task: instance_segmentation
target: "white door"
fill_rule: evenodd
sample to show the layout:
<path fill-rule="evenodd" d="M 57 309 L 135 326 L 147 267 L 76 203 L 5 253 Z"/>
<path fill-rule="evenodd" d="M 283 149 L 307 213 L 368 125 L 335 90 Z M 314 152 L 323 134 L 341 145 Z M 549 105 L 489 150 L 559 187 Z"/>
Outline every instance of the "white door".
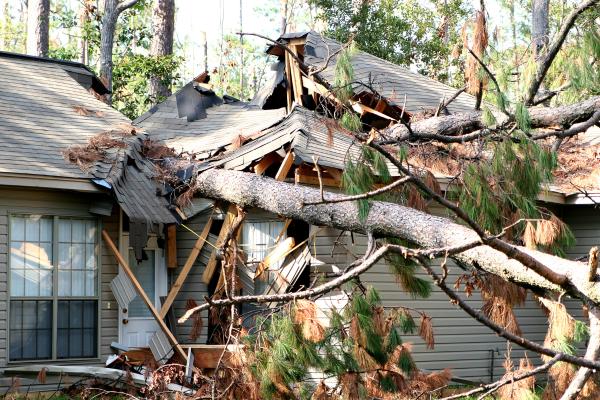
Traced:
<path fill-rule="evenodd" d="M 135 259 L 133 251 L 128 244 L 128 235 L 123 233 L 123 249 L 129 250 L 121 254 L 128 254 L 128 262 L 132 271 L 150 299 L 154 301 L 154 305 L 159 311 L 160 307 L 160 296 L 165 296 L 167 289 L 167 277 L 166 266 L 163 255 L 163 251 L 156 246 L 156 240 L 151 238 L 145 251 L 147 259 L 139 263 Z M 126 311 L 120 310 L 119 326 L 120 336 L 120 342 L 130 347 L 148 347 L 150 338 L 159 328 L 149 309 L 138 295 L 129 305 Z M 118 272 L 123 274 L 122 267 Z"/>

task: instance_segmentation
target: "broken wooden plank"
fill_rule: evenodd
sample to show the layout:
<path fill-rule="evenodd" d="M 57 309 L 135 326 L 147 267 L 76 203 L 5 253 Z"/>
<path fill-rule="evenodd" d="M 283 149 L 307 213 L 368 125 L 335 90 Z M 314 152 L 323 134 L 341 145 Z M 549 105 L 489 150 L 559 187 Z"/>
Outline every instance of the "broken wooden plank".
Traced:
<path fill-rule="evenodd" d="M 294 97 L 295 103 L 303 107 L 302 94 L 303 85 L 302 82 L 302 76 L 300 66 L 296 60 L 290 57 L 292 56 L 286 52 L 286 56 L 291 58 L 291 71 L 293 84 Z M 292 52 L 295 56 L 298 56 L 298 45 L 290 45 L 289 47 Z"/>
<path fill-rule="evenodd" d="M 273 250 L 266 255 L 264 259 L 260 262 L 256 270 L 255 275 L 255 279 L 260 277 L 265 270 L 267 270 L 285 257 L 290 250 L 292 250 L 295 245 L 295 241 L 293 237 L 289 237 L 277 244 Z"/>
<path fill-rule="evenodd" d="M 166 248 L 167 256 L 167 268 L 173 269 L 177 268 L 177 252 L 176 235 L 177 227 L 174 223 L 167 226 L 167 244 Z"/>
<path fill-rule="evenodd" d="M 220 360 L 225 365 L 230 364 L 231 357 L 233 353 L 241 351 L 243 349 L 243 345 L 209 345 L 195 344 L 186 346 L 191 349 L 194 355 L 194 367 L 202 369 L 215 369 Z"/>
<path fill-rule="evenodd" d="M 117 274 L 117 276 L 111 281 L 110 286 L 114 296 L 121 310 L 124 310 L 128 308 L 130 303 L 135 299 L 136 295 L 136 291 L 132 283 L 126 276 L 121 274 Z"/>
<path fill-rule="evenodd" d="M 232 204 L 229 206 L 228 211 L 218 236 L 217 241 L 215 245 L 218 249 L 220 247 L 228 232 L 233 221 L 237 215 L 237 211 L 236 206 Z M 217 263 L 217 256 L 216 249 L 213 249 L 210 259 L 204 271 L 202 278 L 204 283 L 208 285 L 212 278 L 216 269 Z"/>
<path fill-rule="evenodd" d="M 187 356 L 179 344 L 177 340 L 168 328 L 151 301 L 150 300 L 144 290 L 131 270 L 128 263 L 119 251 L 107 232 L 103 228 L 102 232 L 102 236 L 111 251 L 124 271 L 131 281 L 139 296 L 148 308 L 161 329 L 166 335 L 169 341 L 173 346 L 179 355 L 183 357 L 184 360 L 187 360 Z"/>
<path fill-rule="evenodd" d="M 281 164 L 280 167 L 275 176 L 275 180 L 281 181 L 285 180 L 294 162 L 295 157 L 294 152 L 290 150 L 286 155 Z"/>
<path fill-rule="evenodd" d="M 270 153 L 266 155 L 254 166 L 254 172 L 258 175 L 263 175 L 268 168 L 276 162 L 281 159 L 280 156 L 275 153 Z"/>
<path fill-rule="evenodd" d="M 322 177 L 321 182 L 319 179 L 318 174 L 314 172 L 311 168 L 305 165 L 301 165 L 295 169 L 295 183 L 300 183 L 318 186 L 320 185 L 320 181 L 324 186 L 334 187 L 339 188 L 341 185 L 341 180 L 333 178 Z"/>
<path fill-rule="evenodd" d="M 290 112 L 292 107 L 292 89 L 291 62 L 291 58 L 286 51 L 284 56 L 285 64 L 285 73 L 287 86 L 286 87 L 286 94 L 287 102 L 286 104 L 287 112 Z"/>
<path fill-rule="evenodd" d="M 202 249 L 205 243 L 212 225 L 213 221 L 212 217 L 208 219 L 202 231 L 196 241 L 184 265 L 175 282 L 172 286 L 165 301 L 162 306 L 159 314 L 161 318 L 164 318 L 167 314 L 171 306 L 184 283 L 191 269 Z"/>

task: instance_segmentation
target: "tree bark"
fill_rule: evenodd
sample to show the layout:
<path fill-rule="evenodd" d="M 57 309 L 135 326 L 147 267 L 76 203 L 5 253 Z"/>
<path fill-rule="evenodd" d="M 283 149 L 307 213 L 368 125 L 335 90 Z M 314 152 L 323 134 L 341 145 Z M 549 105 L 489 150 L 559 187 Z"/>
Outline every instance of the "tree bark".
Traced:
<path fill-rule="evenodd" d="M 410 125 L 411 130 L 402 124 L 397 124 L 382 131 L 382 135 L 386 138 L 396 140 L 421 140 L 434 139 L 438 136 L 454 136 L 468 134 L 485 128 L 482 119 L 482 112 L 470 112 L 429 118 L 415 122 Z M 545 107 L 529 108 L 532 128 L 561 128 L 585 121 L 591 118 L 597 110 L 600 110 L 600 95 L 578 103 L 557 107 L 549 108 Z M 500 112 L 494 113 L 498 126 L 508 122 L 508 117 Z"/>
<path fill-rule="evenodd" d="M 281 4 L 280 9 L 281 15 L 280 30 L 280 34 L 283 35 L 286 33 L 288 20 L 287 22 L 288 8 L 288 0 L 280 0 Z"/>
<path fill-rule="evenodd" d="M 549 42 L 549 0 L 532 0 L 532 29 L 531 36 L 534 55 L 536 60 L 542 53 L 542 50 L 546 48 Z"/>
<path fill-rule="evenodd" d="M 174 54 L 173 53 L 174 28 L 175 12 L 175 0 L 155 0 L 152 22 L 153 26 L 153 36 L 150 51 L 150 55 L 156 57 L 162 57 Z M 150 95 L 152 100 L 156 103 L 167 97 L 171 94 L 170 86 L 164 84 L 161 76 L 152 76 L 150 79 Z"/>
<path fill-rule="evenodd" d="M 27 17 L 27 27 L 26 50 L 27 54 L 35 56 L 46 57 L 48 56 L 49 44 L 49 22 L 50 0 L 28 0 Z"/>
<path fill-rule="evenodd" d="M 117 0 L 105 0 L 101 22 L 101 30 L 100 53 L 99 64 L 100 78 L 106 86 L 112 93 L 113 52 L 115 31 L 118 18 L 121 13 L 127 9 L 135 5 L 139 0 L 128 0 L 120 2 Z M 106 94 L 106 102 L 111 105 L 112 99 L 111 94 Z"/>
<path fill-rule="evenodd" d="M 321 200 L 320 190 L 312 188 L 285 183 L 243 172 L 223 170 L 208 170 L 198 175 L 195 189 L 202 197 L 223 200 L 245 207 L 256 207 L 289 218 L 302 220 L 314 225 L 329 226 L 339 229 L 363 233 L 370 231 L 377 236 L 402 238 L 424 248 L 454 247 L 481 239 L 474 231 L 447 218 L 434 216 L 414 209 L 391 203 L 373 201 L 366 221 L 360 221 L 355 203 L 351 202 L 328 204 L 305 205 L 306 203 L 317 202 Z M 506 280 L 537 289 L 563 292 L 562 288 L 513 259 L 509 259 L 505 254 L 483 245 L 455 255 L 454 258 L 460 262 L 499 276 Z M 564 259 L 518 246 L 518 249 L 544 265 L 550 270 L 565 277 L 569 285 L 596 304 L 600 304 L 600 285 L 587 279 L 587 266 L 582 263 Z M 325 198 L 330 199 L 344 197 L 338 194 L 326 193 Z"/>

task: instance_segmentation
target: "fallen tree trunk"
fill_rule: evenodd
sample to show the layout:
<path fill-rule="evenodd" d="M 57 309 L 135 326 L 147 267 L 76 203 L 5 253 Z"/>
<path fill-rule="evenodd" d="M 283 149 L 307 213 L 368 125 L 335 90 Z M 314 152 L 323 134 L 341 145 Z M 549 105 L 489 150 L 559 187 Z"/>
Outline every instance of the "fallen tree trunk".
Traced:
<path fill-rule="evenodd" d="M 481 239 L 474 231 L 447 218 L 435 216 L 408 207 L 386 202 L 372 201 L 369 215 L 363 223 L 359 218 L 355 202 L 305 205 L 321 201 L 321 195 L 318 189 L 286 183 L 244 172 L 212 169 L 198 175 L 195 188 L 198 194 L 204 197 L 223 200 L 245 207 L 256 207 L 289 218 L 306 221 L 311 224 L 332 227 L 343 230 L 365 233 L 369 230 L 375 235 L 381 237 L 398 237 L 409 241 L 423 248 L 433 249 L 458 246 Z M 453 257 L 458 261 L 519 284 L 543 290 L 562 292 L 562 288 L 534 272 L 519 262 L 488 246 L 482 245 L 458 254 Z M 522 252 L 526 253 L 555 273 L 565 276 L 568 284 L 595 303 L 600 305 L 600 285 L 588 280 L 586 264 L 568 260 L 522 247 L 518 247 Z M 343 198 L 343 195 L 325 192 L 325 199 Z"/>
<path fill-rule="evenodd" d="M 433 139 L 437 136 L 454 136 L 468 134 L 485 128 L 482 118 L 482 112 L 474 111 L 473 112 L 454 114 L 446 116 L 433 117 L 412 123 L 410 127 L 412 132 L 412 136 L 407 127 L 401 124 L 397 124 L 382 131 L 384 137 L 395 140 L 424 139 Z M 532 128 L 556 128 L 561 130 L 576 123 L 585 121 L 590 119 L 596 111 L 600 110 L 600 96 L 596 96 L 578 103 L 557 107 L 537 107 L 529 109 Z M 508 117 L 500 112 L 493 112 L 499 126 L 508 121 Z"/>

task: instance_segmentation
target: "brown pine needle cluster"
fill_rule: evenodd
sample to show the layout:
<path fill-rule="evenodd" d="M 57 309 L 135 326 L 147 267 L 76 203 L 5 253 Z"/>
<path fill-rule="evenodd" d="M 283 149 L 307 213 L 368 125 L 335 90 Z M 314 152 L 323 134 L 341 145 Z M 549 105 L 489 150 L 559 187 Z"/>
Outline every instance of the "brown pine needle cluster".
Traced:
<path fill-rule="evenodd" d="M 467 32 L 467 29 L 463 29 L 463 46 L 472 50 L 480 60 L 482 59 L 488 44 L 488 35 L 485 15 L 483 11 L 478 11 L 472 24 L 472 28 L 473 32 L 472 43 L 469 43 Z M 467 82 L 467 89 L 468 93 L 477 96 L 481 93 L 487 81 L 487 76 L 482 77 L 480 64 L 470 53 L 467 57 L 466 69 L 465 73 Z"/>
<path fill-rule="evenodd" d="M 301 329 L 302 334 L 305 339 L 314 342 L 319 342 L 323 340 L 325 336 L 325 329 L 321 322 L 318 320 L 317 307 L 315 303 L 309 300 L 301 299 L 295 302 L 293 315 L 294 323 L 298 325 Z"/>
<path fill-rule="evenodd" d="M 527 221 L 523 236 L 523 240 L 527 248 L 536 249 L 540 246 L 550 246 L 556 243 L 565 232 L 567 228 L 563 221 L 562 221 L 553 214 L 551 214 L 550 218 L 541 220 L 531 221 Z"/>
<path fill-rule="evenodd" d="M 500 388 L 498 391 L 499 398 L 502 400 L 518 400 L 528 398 L 526 397 L 535 391 L 535 376 L 531 376 L 521 380 L 513 382 Z M 517 370 L 513 370 L 513 364 L 509 354 L 506 360 L 505 359 L 504 365 L 506 372 L 502 379 L 510 379 L 516 375 L 526 373 L 534 369 L 533 366 L 528 358 L 520 359 L 519 362 L 519 367 Z"/>
<path fill-rule="evenodd" d="M 194 342 L 199 338 L 202 330 L 203 325 L 203 321 L 200 313 L 196 313 L 191 317 L 192 321 L 192 328 L 189 335 L 189 339 Z M 192 309 L 198 306 L 197 302 L 193 299 L 188 299 L 186 303 L 186 310 Z"/>
<path fill-rule="evenodd" d="M 510 332 L 521 336 L 521 330 L 516 317 L 512 308 L 524 304 L 527 294 L 526 290 L 510 282 L 507 282 L 495 275 L 488 274 L 484 278 L 479 280 L 480 288 L 483 301 L 482 312 L 490 319 Z"/>
<path fill-rule="evenodd" d="M 427 349 L 433 350 L 435 346 L 435 341 L 433 331 L 433 326 L 431 317 L 421 313 L 421 318 L 419 332 L 419 336 L 423 339 L 426 344 Z"/>

